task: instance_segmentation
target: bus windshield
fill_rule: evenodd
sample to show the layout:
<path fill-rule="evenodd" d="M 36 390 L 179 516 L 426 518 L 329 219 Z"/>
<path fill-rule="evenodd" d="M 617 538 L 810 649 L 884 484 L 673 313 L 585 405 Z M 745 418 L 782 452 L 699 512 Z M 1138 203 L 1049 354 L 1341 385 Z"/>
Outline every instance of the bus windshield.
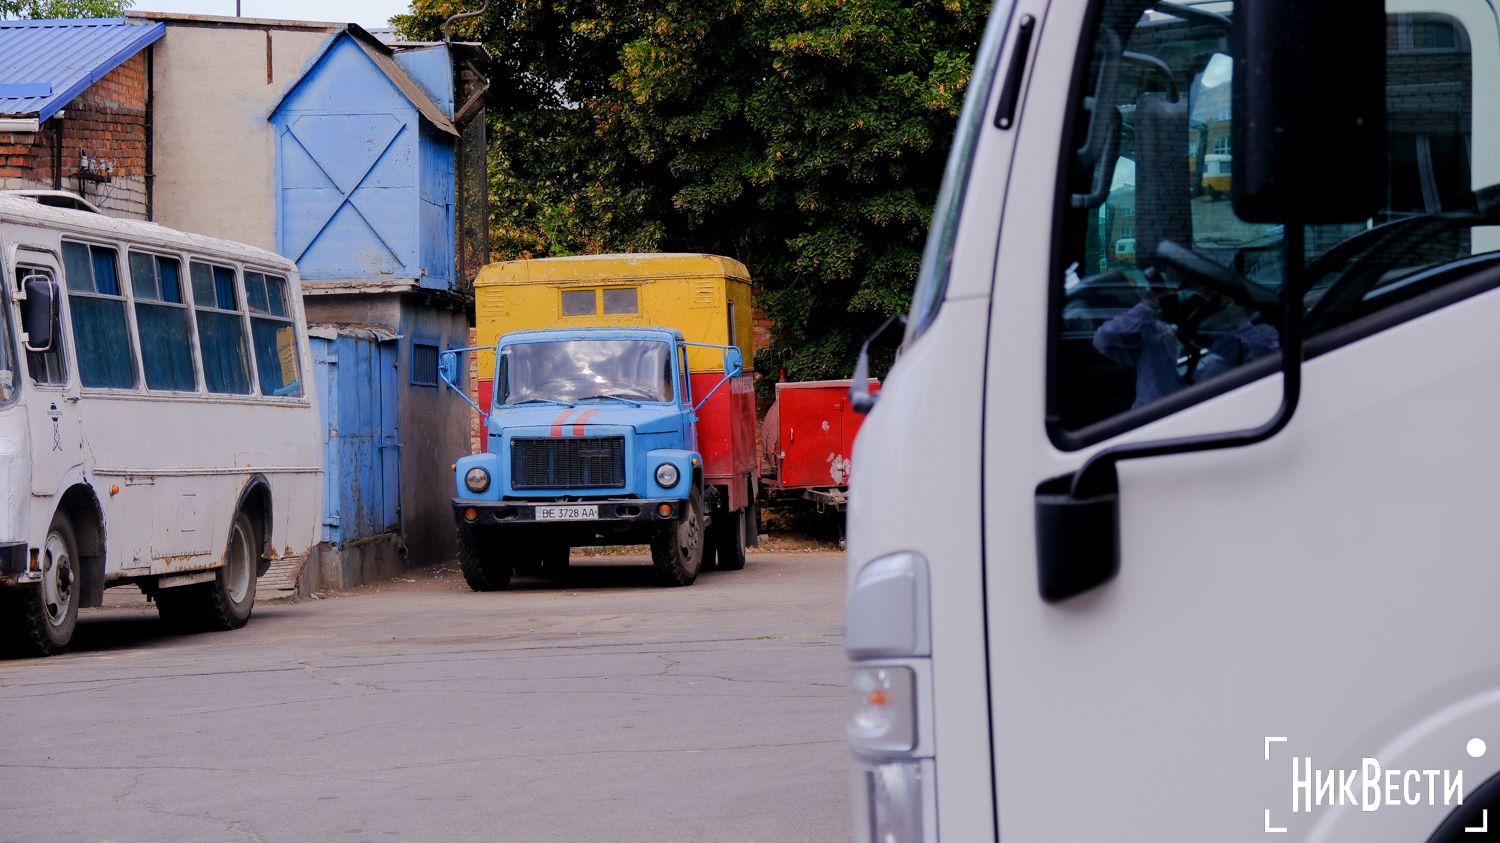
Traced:
<path fill-rule="evenodd" d="M 609 340 L 572 340 L 516 343 L 500 350 L 496 380 L 499 402 L 509 406 L 534 402 L 571 403 L 592 400 L 615 399 L 630 401 L 669 402 L 673 400 L 672 346 L 665 341 L 613 339 Z"/>

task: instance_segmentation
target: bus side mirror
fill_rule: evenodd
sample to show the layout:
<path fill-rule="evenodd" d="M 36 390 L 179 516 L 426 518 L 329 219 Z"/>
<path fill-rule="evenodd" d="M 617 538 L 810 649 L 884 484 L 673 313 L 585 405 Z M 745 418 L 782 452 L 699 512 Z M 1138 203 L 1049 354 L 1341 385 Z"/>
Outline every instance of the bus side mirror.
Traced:
<path fill-rule="evenodd" d="M 862 415 L 868 414 L 875 404 L 876 396 L 870 391 L 869 360 L 869 345 L 880 336 L 893 324 L 900 324 L 904 326 L 906 321 L 904 316 L 897 314 L 889 317 L 871 334 L 864 340 L 859 353 L 851 380 L 849 394 L 852 410 L 856 413 Z"/>
<path fill-rule="evenodd" d="M 731 378 L 740 376 L 744 370 L 744 366 L 743 355 L 739 348 L 731 346 L 726 349 L 725 354 L 725 376 Z"/>
<path fill-rule="evenodd" d="M 1232 27 L 1231 199 L 1236 215 L 1247 222 L 1317 224 L 1364 222 L 1380 209 L 1386 197 L 1386 17 L 1383 3 L 1309 3 L 1302 0 L 1260 0 L 1236 6 Z"/>
<path fill-rule="evenodd" d="M 58 292 L 55 282 L 47 275 L 33 274 L 23 277 L 22 288 L 25 293 L 22 309 L 22 329 L 26 335 L 25 347 L 27 352 L 46 353 L 51 351 L 58 332 Z"/>
<path fill-rule="evenodd" d="M 446 351 L 439 354 L 438 373 L 441 379 L 449 386 L 453 386 L 457 379 L 459 368 L 459 362 L 458 353 L 451 351 Z"/>

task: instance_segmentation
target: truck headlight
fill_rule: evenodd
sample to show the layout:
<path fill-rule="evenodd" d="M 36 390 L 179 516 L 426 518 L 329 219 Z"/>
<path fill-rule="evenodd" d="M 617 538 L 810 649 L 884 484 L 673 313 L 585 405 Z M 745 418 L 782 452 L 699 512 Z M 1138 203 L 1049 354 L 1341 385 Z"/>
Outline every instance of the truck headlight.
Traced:
<path fill-rule="evenodd" d="M 477 493 L 481 493 L 487 490 L 490 484 L 490 475 L 488 471 L 480 467 L 475 467 L 468 470 L 465 476 L 465 485 L 472 492 Z"/>
<path fill-rule="evenodd" d="M 657 467 L 655 474 L 655 480 L 662 488 L 670 488 L 676 485 L 680 477 L 678 469 L 672 463 L 665 463 Z"/>

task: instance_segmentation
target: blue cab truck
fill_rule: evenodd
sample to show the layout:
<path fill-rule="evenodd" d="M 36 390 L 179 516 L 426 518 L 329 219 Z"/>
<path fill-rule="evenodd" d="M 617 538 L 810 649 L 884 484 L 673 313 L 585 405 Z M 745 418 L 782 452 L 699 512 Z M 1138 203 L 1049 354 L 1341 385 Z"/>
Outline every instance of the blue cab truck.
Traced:
<path fill-rule="evenodd" d="M 526 330 L 505 334 L 495 346 L 494 393 L 488 415 L 456 385 L 462 353 L 489 349 L 481 346 L 443 352 L 439 367 L 441 378 L 487 420 L 484 452 L 457 460 L 453 509 L 457 525 L 461 570 L 469 586 L 478 592 L 507 588 L 514 572 L 554 577 L 567 571 L 570 547 L 648 543 L 660 583 L 673 586 L 691 585 L 704 562 L 713 490 L 704 488 L 704 461 L 698 446 L 697 411 L 725 385 L 743 373 L 743 355 L 738 347 L 686 342 L 676 329 L 652 327 Z M 690 346 L 721 349 L 724 361 L 723 377 L 695 402 L 686 353 Z M 743 547 L 737 554 L 724 553 L 719 567 L 743 567 Z"/>

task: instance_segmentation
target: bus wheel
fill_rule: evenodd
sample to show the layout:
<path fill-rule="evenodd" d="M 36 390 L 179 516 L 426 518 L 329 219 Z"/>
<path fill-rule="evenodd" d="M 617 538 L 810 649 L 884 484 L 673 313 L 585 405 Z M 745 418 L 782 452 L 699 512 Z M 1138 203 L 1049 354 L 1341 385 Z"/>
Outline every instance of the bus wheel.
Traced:
<path fill-rule="evenodd" d="M 512 574 L 512 565 L 497 558 L 493 532 L 484 528 L 460 523 L 458 527 L 459 562 L 465 581 L 473 591 L 482 592 L 501 590 L 508 587 Z"/>
<path fill-rule="evenodd" d="M 743 569 L 746 563 L 746 525 L 749 508 L 733 512 L 725 512 L 721 514 L 723 520 L 713 531 L 713 544 L 719 570 L 734 571 Z"/>
<path fill-rule="evenodd" d="M 58 512 L 49 528 L 42 554 L 43 577 L 41 583 L 24 589 L 3 594 L 4 601 L 0 608 L 11 627 L 10 642 L 18 654 L 34 656 L 54 655 L 65 650 L 75 632 L 81 590 L 80 569 L 73 529 L 66 515 Z"/>
<path fill-rule="evenodd" d="M 223 563 L 216 571 L 213 582 L 161 589 L 156 598 L 160 618 L 170 626 L 184 630 L 231 630 L 244 626 L 251 614 L 256 593 L 256 570 L 259 561 L 261 541 L 253 522 L 247 514 L 239 512 L 232 524 Z"/>
<path fill-rule="evenodd" d="M 687 586 L 694 582 L 702 564 L 705 553 L 703 504 L 700 490 L 694 485 L 687 502 L 687 511 L 682 519 L 660 531 L 651 541 L 652 560 L 662 584 L 670 586 Z"/>

